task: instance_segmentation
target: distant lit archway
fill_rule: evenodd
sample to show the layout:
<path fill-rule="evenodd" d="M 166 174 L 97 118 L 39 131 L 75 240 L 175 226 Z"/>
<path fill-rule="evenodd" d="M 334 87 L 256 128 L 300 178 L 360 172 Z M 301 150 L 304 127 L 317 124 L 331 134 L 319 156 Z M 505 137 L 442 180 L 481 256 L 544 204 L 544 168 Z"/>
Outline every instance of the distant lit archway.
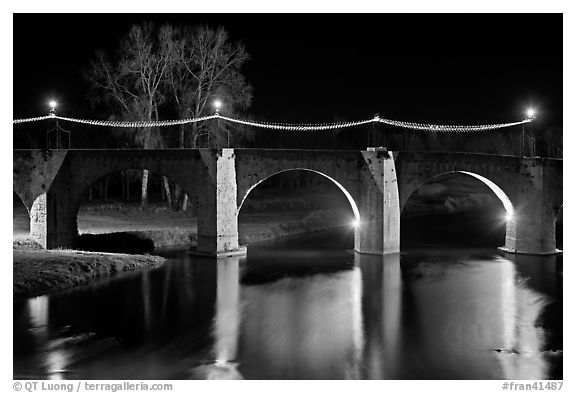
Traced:
<path fill-rule="evenodd" d="M 305 171 L 314 173 L 324 177 L 329 180 L 340 189 L 345 196 L 349 203 L 354 215 L 354 219 L 357 221 L 360 221 L 360 215 L 358 207 L 356 203 L 351 195 L 344 186 L 331 177 L 325 174 L 318 171 L 313 170 L 304 168 L 294 168 L 277 172 L 261 180 L 250 188 L 242 198 L 241 202 L 238 208 L 239 213 L 246 199 L 255 188 L 259 185 L 272 177 L 286 172 L 299 171 Z"/>
<path fill-rule="evenodd" d="M 515 238 L 514 207 L 510 199 L 499 186 L 489 179 L 476 173 L 465 171 L 450 171 L 432 177 L 418 185 L 405 201 L 401 213 L 401 239 L 404 245 L 411 244 L 434 244 L 503 245 L 506 237 Z"/>
<path fill-rule="evenodd" d="M 139 168 L 129 168 L 107 174 L 92 182 L 75 196 L 75 213 L 79 235 L 78 248 L 93 251 L 120 252 L 148 252 L 157 247 L 177 245 L 189 245 L 195 242 L 197 237 L 197 208 L 187 190 L 183 188 L 166 175 L 149 171 L 147 175 L 147 207 L 141 205 L 142 195 L 143 170 Z"/>
<path fill-rule="evenodd" d="M 241 244 L 249 244 L 262 240 L 269 240 L 305 232 L 314 232 L 334 228 L 347 229 L 341 233 L 347 239 L 342 244 L 344 248 L 352 247 L 354 236 L 354 230 L 361 219 L 359 209 L 350 192 L 341 184 L 331 177 L 319 171 L 302 168 L 294 168 L 279 171 L 262 179 L 248 189 L 241 197 L 237 212 L 239 227 L 239 239 Z M 261 224 L 249 228 L 254 223 Z M 352 244 L 348 244 L 349 239 Z"/>

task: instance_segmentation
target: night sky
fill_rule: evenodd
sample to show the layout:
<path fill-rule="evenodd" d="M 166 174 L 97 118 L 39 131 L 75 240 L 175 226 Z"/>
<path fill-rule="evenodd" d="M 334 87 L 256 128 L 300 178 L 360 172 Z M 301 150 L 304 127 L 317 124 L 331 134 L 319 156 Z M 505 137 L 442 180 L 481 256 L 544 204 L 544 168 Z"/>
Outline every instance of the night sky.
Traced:
<path fill-rule="evenodd" d="M 86 86 L 80 74 L 100 47 L 110 52 L 117 47 L 118 39 L 127 33 L 131 25 L 147 20 L 159 23 L 224 25 L 234 40 L 242 40 L 251 56 L 244 72 L 254 88 L 253 103 L 249 111 L 257 119 L 287 122 L 319 122 L 337 119 L 366 119 L 377 113 L 386 118 L 416 122 L 464 124 L 507 122 L 521 119 L 527 106 L 536 107 L 541 124 L 562 124 L 562 14 L 511 14 L 503 15 L 481 14 L 395 14 L 180 14 L 176 15 L 158 14 L 147 15 L 127 14 L 55 14 L 49 15 L 15 14 L 14 22 L 14 118 L 47 114 L 47 101 L 54 96 L 59 102 L 59 114 L 91 117 Z"/>

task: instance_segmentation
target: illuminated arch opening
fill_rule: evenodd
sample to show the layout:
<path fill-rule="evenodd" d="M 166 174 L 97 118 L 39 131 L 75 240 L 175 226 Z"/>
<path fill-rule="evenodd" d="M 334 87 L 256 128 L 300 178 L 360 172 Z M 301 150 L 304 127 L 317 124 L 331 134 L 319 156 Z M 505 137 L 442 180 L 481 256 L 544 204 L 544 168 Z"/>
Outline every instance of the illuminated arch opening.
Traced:
<path fill-rule="evenodd" d="M 258 185 L 276 175 L 287 172 L 294 171 L 306 171 L 315 173 L 322 176 L 327 179 L 328 179 L 340 189 L 346 197 L 352 209 L 354 215 L 354 219 L 356 222 L 360 222 L 361 217 L 356 203 L 351 195 L 344 186 L 331 177 L 321 172 L 309 169 L 303 168 L 294 168 L 277 172 L 261 180 L 251 187 L 250 188 L 243 197 L 241 202 L 238 208 L 238 213 L 239 213 L 246 199 L 253 189 L 255 189 Z"/>
<path fill-rule="evenodd" d="M 292 168 L 276 172 L 260 180 L 248 189 L 240 190 L 239 201 L 237 212 L 240 244 L 247 245 L 263 240 L 269 240 L 309 232 L 314 232 L 332 228 L 340 228 L 345 229 L 334 235 L 343 237 L 339 243 L 345 248 L 353 247 L 356 225 L 361 219 L 359 209 L 352 195 L 343 185 L 321 172 L 304 168 Z M 270 224 L 263 227 L 261 232 L 246 231 L 246 225 L 259 220 L 264 220 Z M 321 234 L 320 243 L 303 241 L 312 248 L 323 242 Z"/>
<path fill-rule="evenodd" d="M 127 168 L 106 174 L 93 181 L 86 182 L 84 187 L 75 194 L 74 205 L 79 237 L 77 248 L 92 251 L 137 253 L 152 251 L 155 247 L 175 245 L 190 245 L 197 237 L 197 210 L 189 191 L 162 173 L 148 171 L 148 199 L 149 205 L 147 209 L 141 209 L 142 168 Z M 182 212 L 182 204 L 187 195 L 186 210 Z"/>
<path fill-rule="evenodd" d="M 515 232 L 514 219 L 514 207 L 506 193 L 494 182 L 476 173 L 465 171 L 449 171 L 432 177 L 418 185 L 408 196 L 404 202 L 401 213 L 401 219 L 405 221 L 401 227 L 403 233 L 400 239 L 410 238 L 427 243 L 430 239 L 435 239 L 441 242 L 473 242 L 478 245 L 483 245 L 487 242 L 494 246 L 497 241 L 502 246 L 506 236 L 513 236 Z M 418 191 L 423 189 L 425 185 L 431 186 L 429 191 L 420 196 L 422 203 L 411 206 L 411 214 L 406 211 L 406 207 Z M 477 188 L 479 183 L 459 180 L 453 175 L 461 175 L 477 180 L 486 187 L 483 191 Z M 463 224 L 460 216 L 472 220 Z M 493 215 L 494 209 L 499 213 Z M 410 221 L 410 229 L 406 226 Z M 429 228 L 433 224 L 434 229 Z"/>

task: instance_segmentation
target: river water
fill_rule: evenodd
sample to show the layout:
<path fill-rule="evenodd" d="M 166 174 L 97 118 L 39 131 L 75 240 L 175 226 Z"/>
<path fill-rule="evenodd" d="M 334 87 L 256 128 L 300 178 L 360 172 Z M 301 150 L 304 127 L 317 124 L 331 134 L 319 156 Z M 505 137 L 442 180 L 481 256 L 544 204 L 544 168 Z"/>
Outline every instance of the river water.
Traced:
<path fill-rule="evenodd" d="M 495 248 L 414 248 L 393 256 L 369 256 L 352 253 L 352 233 L 344 229 L 297 237 L 250 246 L 246 257 L 215 260 L 188 256 L 187 250 L 165 250 L 160 253 L 170 259 L 162 268 L 129 274 L 60 294 L 14 302 L 14 378 L 53 379 L 545 379 L 562 379 L 562 257 L 501 256 Z"/>

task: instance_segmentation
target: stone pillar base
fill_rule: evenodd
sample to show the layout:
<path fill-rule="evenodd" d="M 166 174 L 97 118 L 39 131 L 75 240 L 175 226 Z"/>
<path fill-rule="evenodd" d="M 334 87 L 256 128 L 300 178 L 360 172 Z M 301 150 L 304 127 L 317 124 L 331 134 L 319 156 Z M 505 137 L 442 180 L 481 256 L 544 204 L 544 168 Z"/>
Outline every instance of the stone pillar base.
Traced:
<path fill-rule="evenodd" d="M 498 247 L 499 250 L 504 252 L 507 253 L 515 254 L 532 255 L 539 255 L 543 256 L 550 255 L 554 255 L 563 253 L 563 250 L 558 249 L 552 250 L 554 251 L 540 252 L 526 252 L 514 249 L 511 249 L 505 246 L 501 246 L 503 247 Z"/>
<path fill-rule="evenodd" d="M 217 258 L 217 259 L 230 257 L 237 256 L 241 256 L 246 255 L 248 249 L 244 246 L 240 246 L 238 249 L 215 252 L 199 251 L 195 248 L 197 247 L 192 247 L 189 251 L 190 255 L 206 257 L 213 258 Z"/>
<path fill-rule="evenodd" d="M 355 253 L 367 255 L 378 255 L 380 256 L 385 255 L 389 255 L 398 254 L 401 252 L 397 251 L 375 250 L 359 250 L 355 248 L 354 251 Z"/>

